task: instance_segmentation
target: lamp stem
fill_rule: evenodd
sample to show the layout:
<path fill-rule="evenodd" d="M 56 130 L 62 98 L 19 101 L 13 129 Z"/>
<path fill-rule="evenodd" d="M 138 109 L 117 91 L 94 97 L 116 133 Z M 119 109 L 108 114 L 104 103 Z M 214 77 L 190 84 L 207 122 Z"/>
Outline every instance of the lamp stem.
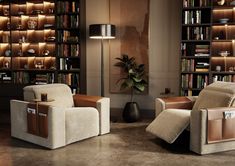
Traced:
<path fill-rule="evenodd" d="M 104 97 L 104 55 L 103 54 L 104 50 L 103 37 L 101 40 L 101 96 Z"/>

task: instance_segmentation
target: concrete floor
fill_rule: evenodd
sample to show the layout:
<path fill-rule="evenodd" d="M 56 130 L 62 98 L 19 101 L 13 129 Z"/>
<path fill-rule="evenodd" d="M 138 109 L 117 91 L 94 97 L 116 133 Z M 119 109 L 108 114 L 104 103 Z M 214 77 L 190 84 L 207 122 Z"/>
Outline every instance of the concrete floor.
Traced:
<path fill-rule="evenodd" d="M 0 125 L 0 166 L 58 166 L 136 166 L 134 165 L 143 166 L 159 166 L 185 166 L 209 166 L 207 165 L 216 166 L 224 166 L 235 165 L 235 151 L 225 152 L 202 156 L 193 153 L 188 150 L 188 133 L 185 133 L 175 144 L 170 145 L 145 132 L 145 129 L 148 123 L 144 122 L 140 122 L 136 123 L 111 123 L 111 133 L 103 136 L 96 137 L 72 144 L 60 149 L 53 150 L 49 150 L 33 144 L 16 139 L 10 138 L 10 129 L 9 125 Z"/>

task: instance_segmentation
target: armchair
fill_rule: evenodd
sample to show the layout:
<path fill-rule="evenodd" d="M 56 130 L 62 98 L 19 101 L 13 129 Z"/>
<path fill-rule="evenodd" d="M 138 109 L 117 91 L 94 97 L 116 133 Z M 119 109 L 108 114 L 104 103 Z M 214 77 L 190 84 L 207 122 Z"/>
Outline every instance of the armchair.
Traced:
<path fill-rule="evenodd" d="M 24 101 L 16 100 L 11 100 L 11 136 L 17 138 L 46 147 L 52 149 L 58 148 L 74 142 L 99 135 L 102 135 L 110 132 L 110 102 L 109 98 L 103 97 L 94 96 L 76 95 L 72 95 L 70 88 L 64 84 L 49 84 L 45 85 L 36 85 L 26 86 L 24 89 Z M 50 102 L 39 102 L 39 105 L 44 105 L 48 106 L 48 115 L 42 114 L 47 117 L 48 137 L 41 137 L 37 135 L 32 134 L 28 132 L 27 119 L 27 112 L 28 104 L 33 102 L 36 99 L 40 99 L 42 93 L 47 93 L 48 99 L 54 99 Z"/>
<path fill-rule="evenodd" d="M 190 150 L 195 152 L 199 154 L 206 154 L 235 149 L 235 116 L 234 108 L 235 104 L 235 83 L 221 82 L 216 82 L 204 88 L 200 93 L 198 97 L 157 98 L 155 103 L 156 105 L 156 117 L 154 121 L 146 128 L 147 131 L 159 137 L 169 143 L 173 143 L 182 132 L 182 131 L 188 127 L 190 130 Z M 226 113 L 230 115 L 229 119 L 224 118 Z M 210 141 L 211 136 L 215 140 Z M 213 117 L 211 121 L 210 117 Z"/>

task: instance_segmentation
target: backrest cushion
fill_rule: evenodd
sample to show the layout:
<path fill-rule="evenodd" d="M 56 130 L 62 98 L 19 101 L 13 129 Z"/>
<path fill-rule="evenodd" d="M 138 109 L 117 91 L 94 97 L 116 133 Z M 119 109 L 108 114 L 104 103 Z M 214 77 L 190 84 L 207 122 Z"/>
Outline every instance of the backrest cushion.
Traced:
<path fill-rule="evenodd" d="M 235 93 L 235 83 L 223 82 L 218 81 L 204 88 L 200 93 L 197 100 L 196 101 L 193 108 L 193 111 L 198 110 L 202 108 L 206 108 L 225 107 L 229 107 L 234 105 Z"/>
<path fill-rule="evenodd" d="M 70 87 L 68 85 L 64 84 L 55 83 L 55 84 L 37 85 L 33 85 L 24 87 L 24 100 L 27 101 L 33 101 L 33 99 L 41 99 L 41 93 L 47 93 L 47 98 L 49 99 L 53 99 L 53 101 L 51 102 L 44 102 L 44 104 L 50 105 L 52 106 L 68 108 L 74 106 L 73 99 L 73 95 L 72 95 Z"/>

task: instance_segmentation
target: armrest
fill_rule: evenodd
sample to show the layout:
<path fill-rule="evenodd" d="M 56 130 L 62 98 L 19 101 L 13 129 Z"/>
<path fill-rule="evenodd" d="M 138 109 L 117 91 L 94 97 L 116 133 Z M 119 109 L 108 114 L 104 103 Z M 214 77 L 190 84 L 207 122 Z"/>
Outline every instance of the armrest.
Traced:
<path fill-rule="evenodd" d="M 10 107 L 11 113 L 11 136 L 24 140 L 52 149 L 63 146 L 65 146 L 65 113 L 63 108 L 51 107 L 49 107 L 48 114 L 48 138 L 44 138 L 33 135 L 28 133 L 27 130 L 27 115 L 26 110 L 28 106 L 28 102 L 17 100 L 11 100 L 10 103 L 11 109 Z"/>
<path fill-rule="evenodd" d="M 155 116 L 158 116 L 160 113 L 161 112 L 166 109 L 172 108 L 179 109 L 187 109 L 191 110 L 197 98 L 198 97 L 190 97 L 192 96 L 188 97 L 183 96 L 181 97 L 170 97 L 160 98 L 156 98 L 155 103 Z"/>
<path fill-rule="evenodd" d="M 96 107 L 97 105 L 97 101 L 98 101 L 103 98 L 99 96 L 93 96 L 81 95 L 77 94 L 73 96 L 74 104 L 75 107 Z"/>
<path fill-rule="evenodd" d="M 79 95 L 78 94 L 73 96 L 74 101 L 74 105 L 77 107 L 94 107 L 98 110 L 99 114 L 99 125 L 100 129 L 99 133 L 100 135 L 105 134 L 110 132 L 110 99 L 106 97 L 95 96 Z"/>

